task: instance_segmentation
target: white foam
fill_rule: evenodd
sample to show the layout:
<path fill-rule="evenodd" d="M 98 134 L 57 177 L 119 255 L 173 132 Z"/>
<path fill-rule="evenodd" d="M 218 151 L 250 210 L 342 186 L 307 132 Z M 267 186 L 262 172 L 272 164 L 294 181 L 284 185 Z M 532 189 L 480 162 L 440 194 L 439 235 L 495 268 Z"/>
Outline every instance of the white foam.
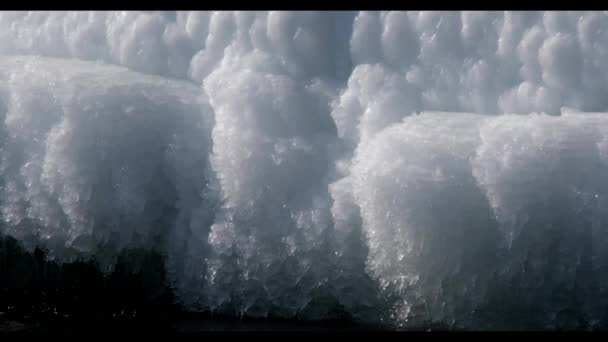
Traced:
<path fill-rule="evenodd" d="M 495 318 L 496 301 L 505 297 L 520 307 L 504 308 L 514 316 L 537 307 L 534 326 L 559 327 L 572 323 L 572 309 L 591 324 L 601 323 L 604 293 L 604 213 L 606 150 L 608 70 L 606 66 L 608 19 L 603 12 L 6 12 L 0 13 L 0 211 L 3 233 L 13 235 L 29 246 L 44 245 L 58 261 L 91 255 L 107 267 L 123 248 L 157 249 L 164 255 L 170 279 L 180 301 L 192 309 L 209 309 L 237 315 L 324 318 L 338 307 L 364 320 L 384 320 L 418 326 L 426 319 L 472 328 L 522 327 L 526 318 Z M 508 288 L 526 288 L 526 294 L 519 297 Z M 577 306 L 560 297 L 576 298 Z"/>

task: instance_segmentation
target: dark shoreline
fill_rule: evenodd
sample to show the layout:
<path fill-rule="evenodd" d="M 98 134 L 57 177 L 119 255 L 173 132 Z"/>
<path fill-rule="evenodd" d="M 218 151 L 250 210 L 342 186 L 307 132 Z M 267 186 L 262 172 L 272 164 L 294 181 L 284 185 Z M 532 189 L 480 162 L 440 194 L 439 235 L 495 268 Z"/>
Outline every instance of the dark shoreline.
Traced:
<path fill-rule="evenodd" d="M 23 334 L 88 334 L 92 332 L 115 334 L 131 333 L 138 334 L 197 334 L 213 332 L 354 332 L 388 331 L 379 327 L 366 326 L 346 321 L 333 321 L 309 322 L 294 320 L 270 319 L 240 319 L 229 317 L 212 317 L 206 314 L 186 313 L 176 316 L 169 320 L 152 322 L 144 320 L 113 320 L 84 322 L 78 319 L 34 320 L 0 316 L 0 334 L 6 333 Z"/>
<path fill-rule="evenodd" d="M 318 323 L 311 323 L 295 321 L 287 321 L 268 319 L 241 320 L 232 318 L 190 318 L 176 319 L 164 322 L 128 321 L 104 321 L 83 323 L 77 320 L 54 320 L 44 321 L 9 319 L 0 318 L 0 333 L 37 334 L 59 333 L 64 334 L 86 334 L 92 332 L 114 333 L 161 334 L 169 333 L 188 334 L 193 334 L 213 332 L 316 332 L 384 331 L 382 329 L 351 324 L 347 322 L 334 322 L 330 321 Z"/>
<path fill-rule="evenodd" d="M 13 237 L 0 237 L 0 311 L 7 317 L 24 320 L 48 321 L 77 318 L 82 321 L 103 321 L 136 318 L 151 321 L 163 321 L 180 312 L 181 308 L 175 302 L 173 291 L 167 285 L 162 257 L 154 252 L 142 251 L 129 251 L 118 257 L 114 270 L 108 274 L 102 272 L 96 262 L 84 260 L 61 264 L 47 259 L 44 251 L 36 249 L 32 252 L 27 251 Z M 138 265 L 133 265 L 133 260 L 138 260 Z"/>
<path fill-rule="evenodd" d="M 345 316 L 316 321 L 272 317 L 264 318 L 238 318 L 227 315 L 185 311 L 176 301 L 172 290 L 167 284 L 162 256 L 152 251 L 138 250 L 127 251 L 119 256 L 112 272 L 105 275 L 94 261 L 83 260 L 61 264 L 48 260 L 44 251 L 38 248 L 31 252 L 26 250 L 12 237 L 0 236 L 0 333 L 83 333 L 94 331 L 125 333 L 199 333 L 221 331 L 355 331 L 384 330 L 388 328 L 361 324 Z M 137 265 L 133 265 L 133 260 L 137 260 Z"/>
<path fill-rule="evenodd" d="M 413 324 L 420 329 L 402 328 L 388 324 L 384 325 L 365 324 L 354 319 L 338 306 L 329 308 L 325 316 L 318 320 L 307 320 L 305 315 L 288 318 L 269 316 L 263 318 L 239 317 L 234 310 L 225 309 L 222 313 L 196 312 L 187 311 L 177 303 L 173 290 L 168 285 L 162 256 L 154 251 L 144 250 L 129 250 L 119 254 L 112 272 L 102 272 L 97 263 L 88 259 L 61 264 L 47 259 L 44 250 L 27 251 L 15 238 L 0 235 L 0 333 L 88 333 L 95 331 L 114 333 L 185 333 L 267 331 L 357 331 L 456 331 L 459 324 L 450 325 L 422 320 Z M 578 331 L 608 331 L 608 315 L 591 325 L 586 316 L 572 309 L 565 324 L 547 327 L 538 319 L 543 314 L 527 298 L 525 288 L 515 286 L 523 282 L 516 279 L 511 283 L 497 284 L 495 293 L 489 297 L 485 308 L 474 313 L 475 326 L 482 330 L 531 331 L 561 330 Z M 576 292 L 564 292 L 575 299 Z"/>

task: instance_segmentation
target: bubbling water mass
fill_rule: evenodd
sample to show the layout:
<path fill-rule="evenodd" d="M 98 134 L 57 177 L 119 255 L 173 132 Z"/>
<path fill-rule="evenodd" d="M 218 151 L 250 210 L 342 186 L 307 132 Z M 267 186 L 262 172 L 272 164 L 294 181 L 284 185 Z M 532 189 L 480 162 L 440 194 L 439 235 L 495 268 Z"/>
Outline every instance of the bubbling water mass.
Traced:
<path fill-rule="evenodd" d="M 346 315 L 359 322 L 388 324 L 392 327 L 419 328 L 431 322 L 464 329 L 524 329 L 605 328 L 608 324 L 608 208 L 608 119 L 605 93 L 608 83 L 606 12 L 176 12 L 3 12 L 0 21 L 0 233 L 16 238 L 27 250 L 42 246 L 57 263 L 91 258 L 109 273 L 124 250 L 145 249 L 161 255 L 177 300 L 188 309 L 251 317 L 276 317 L 321 320 Z"/>

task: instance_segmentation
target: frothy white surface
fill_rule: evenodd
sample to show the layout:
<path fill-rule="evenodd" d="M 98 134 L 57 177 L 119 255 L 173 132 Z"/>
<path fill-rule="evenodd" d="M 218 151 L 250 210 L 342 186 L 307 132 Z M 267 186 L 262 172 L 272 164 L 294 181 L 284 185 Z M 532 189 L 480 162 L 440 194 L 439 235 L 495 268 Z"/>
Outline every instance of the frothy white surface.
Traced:
<path fill-rule="evenodd" d="M 606 281 L 606 183 L 608 121 L 601 112 L 608 110 L 607 15 L 602 12 L 343 12 L 0 12 L 0 215 L 3 233 L 15 236 L 27 246 L 44 245 L 58 261 L 89 255 L 110 268 L 114 256 L 126 247 L 160 250 L 180 301 L 192 309 L 209 309 L 237 315 L 325 318 L 338 308 L 367 321 L 387 318 L 395 323 L 417 325 L 428 319 L 467 328 L 519 327 L 518 323 L 500 322 L 490 313 L 500 298 L 516 294 L 508 288 L 523 288 L 524 295 L 508 299 L 521 305 L 516 313 L 537 306 L 536 324 L 551 328 L 571 325 L 573 309 L 590 324 L 602 324 Z"/>

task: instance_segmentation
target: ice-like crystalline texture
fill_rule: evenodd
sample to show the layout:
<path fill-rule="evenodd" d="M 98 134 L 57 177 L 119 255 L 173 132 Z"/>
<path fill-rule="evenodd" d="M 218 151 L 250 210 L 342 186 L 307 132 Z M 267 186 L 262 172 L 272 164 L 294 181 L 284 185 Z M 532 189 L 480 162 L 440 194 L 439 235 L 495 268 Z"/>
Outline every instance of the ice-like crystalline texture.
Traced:
<path fill-rule="evenodd" d="M 208 310 L 234 315 L 320 319 L 349 316 L 367 322 L 381 321 L 414 328 L 436 323 L 462 328 L 493 329 L 606 327 L 607 256 L 606 211 L 608 151 L 608 69 L 608 18 L 605 12 L 125 12 L 0 12 L 0 233 L 17 238 L 26 248 L 44 247 L 57 262 L 93 257 L 108 271 L 125 249 L 149 249 L 161 255 L 179 302 L 191 310 Z"/>
<path fill-rule="evenodd" d="M 211 122 L 210 110 L 204 110 L 205 102 L 199 99 L 197 87 L 189 83 L 138 74 L 123 68 L 86 62 L 46 59 L 32 56 L 0 59 L 0 76 L 3 86 L 0 96 L 3 104 L 3 140 L 1 152 L 2 188 L 2 219 L 5 232 L 26 242 L 39 241 L 51 250 L 53 255 L 71 257 L 79 253 L 108 257 L 125 246 L 160 247 L 171 230 L 172 221 L 186 213 L 190 218 L 202 195 L 190 193 L 202 192 L 205 185 Z"/>
<path fill-rule="evenodd" d="M 396 306 L 397 314 L 409 322 L 424 319 L 438 320 L 463 326 L 516 327 L 524 321 L 496 322 L 497 316 L 487 316 L 491 310 L 502 310 L 498 301 L 510 298 L 520 291 L 525 292 L 512 300 L 522 306 L 517 310 L 533 310 L 540 305 L 545 312 L 535 312 L 546 327 L 560 327 L 559 317 L 576 312 L 578 319 L 600 320 L 607 279 L 602 275 L 608 261 L 604 246 L 607 238 L 605 199 L 607 190 L 604 175 L 608 171 L 605 156 L 605 134 L 608 124 L 605 114 L 574 114 L 557 117 L 544 115 L 487 117 L 469 114 L 447 113 L 424 113 L 387 128 L 357 150 L 351 173 L 355 202 L 359 204 L 370 249 L 368 267 L 385 288 L 402 293 L 403 304 Z"/>

